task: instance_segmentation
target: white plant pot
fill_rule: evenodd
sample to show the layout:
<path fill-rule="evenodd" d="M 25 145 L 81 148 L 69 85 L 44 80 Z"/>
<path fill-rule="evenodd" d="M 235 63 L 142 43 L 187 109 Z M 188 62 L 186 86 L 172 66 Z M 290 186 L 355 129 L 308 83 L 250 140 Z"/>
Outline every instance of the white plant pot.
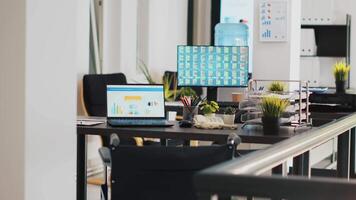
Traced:
<path fill-rule="evenodd" d="M 234 125 L 235 119 L 235 115 L 223 115 L 223 118 L 224 124 L 229 125 Z"/>
<path fill-rule="evenodd" d="M 212 114 L 205 114 L 204 116 L 208 118 L 214 118 L 216 116 L 215 113 L 210 113 Z"/>

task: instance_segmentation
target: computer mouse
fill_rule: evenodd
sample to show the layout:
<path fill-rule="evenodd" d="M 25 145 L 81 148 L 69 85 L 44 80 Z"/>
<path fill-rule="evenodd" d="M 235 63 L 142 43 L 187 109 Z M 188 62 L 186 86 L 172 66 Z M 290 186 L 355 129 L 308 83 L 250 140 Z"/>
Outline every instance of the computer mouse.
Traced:
<path fill-rule="evenodd" d="M 192 121 L 184 120 L 183 120 L 179 122 L 179 126 L 182 128 L 191 128 L 193 125 Z"/>

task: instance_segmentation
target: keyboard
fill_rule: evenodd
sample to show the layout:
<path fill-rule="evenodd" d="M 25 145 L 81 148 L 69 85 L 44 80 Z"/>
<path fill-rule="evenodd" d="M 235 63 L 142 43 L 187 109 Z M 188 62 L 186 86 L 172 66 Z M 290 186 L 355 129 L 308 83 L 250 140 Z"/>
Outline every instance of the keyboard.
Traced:
<path fill-rule="evenodd" d="M 238 108 L 239 107 L 239 103 L 237 102 L 219 102 L 221 101 L 217 102 L 218 103 L 220 107 L 233 107 Z"/>
<path fill-rule="evenodd" d="M 166 120 L 154 119 L 155 120 L 147 119 L 108 119 L 108 123 L 112 126 L 142 126 L 159 127 L 163 127 L 174 126 Z"/>

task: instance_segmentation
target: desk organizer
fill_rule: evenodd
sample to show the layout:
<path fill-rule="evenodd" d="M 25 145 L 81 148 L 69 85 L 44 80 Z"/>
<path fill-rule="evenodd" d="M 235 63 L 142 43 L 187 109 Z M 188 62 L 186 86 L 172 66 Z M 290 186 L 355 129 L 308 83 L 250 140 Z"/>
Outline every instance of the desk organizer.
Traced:
<path fill-rule="evenodd" d="M 288 106 L 287 111 L 283 114 L 282 119 L 282 126 L 292 126 L 296 127 L 311 126 L 310 113 L 309 108 L 310 104 L 309 97 L 311 93 L 309 91 L 309 83 L 305 81 L 281 80 L 249 80 L 248 96 L 247 100 L 240 103 L 240 107 L 239 109 L 247 112 L 241 116 L 241 121 L 243 121 L 245 125 L 262 125 L 262 112 L 259 106 L 263 97 L 270 96 L 277 96 L 283 99 L 288 99 L 290 106 Z M 298 89 L 291 91 L 278 93 L 267 91 L 264 86 L 267 82 L 280 82 L 288 84 L 294 84 L 298 85 Z"/>

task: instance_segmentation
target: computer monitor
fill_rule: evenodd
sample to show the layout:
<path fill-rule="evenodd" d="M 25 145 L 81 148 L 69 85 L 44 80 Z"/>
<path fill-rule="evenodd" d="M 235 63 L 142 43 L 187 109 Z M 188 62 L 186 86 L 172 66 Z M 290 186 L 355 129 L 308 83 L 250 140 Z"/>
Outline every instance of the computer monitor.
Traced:
<path fill-rule="evenodd" d="M 164 92 L 163 85 L 107 85 L 107 118 L 112 118 L 165 118 L 165 109 Z"/>
<path fill-rule="evenodd" d="M 182 45 L 177 47 L 178 86 L 191 86 L 214 87 L 248 87 L 249 61 L 249 50 L 247 46 L 184 46 Z"/>

